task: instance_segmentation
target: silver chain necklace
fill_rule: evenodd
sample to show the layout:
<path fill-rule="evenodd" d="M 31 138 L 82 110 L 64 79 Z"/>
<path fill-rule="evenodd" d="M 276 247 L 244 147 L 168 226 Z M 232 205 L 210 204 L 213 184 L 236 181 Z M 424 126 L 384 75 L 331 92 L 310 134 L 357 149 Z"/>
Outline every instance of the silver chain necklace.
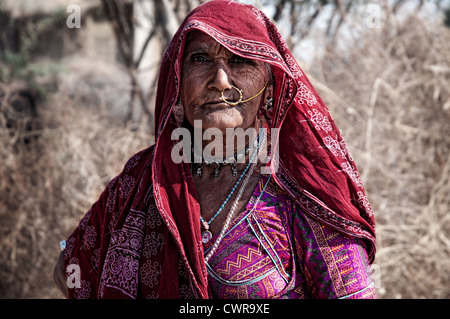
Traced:
<path fill-rule="evenodd" d="M 228 214 L 224 224 L 221 230 L 217 239 L 213 245 L 205 258 L 205 262 L 207 263 L 217 249 L 225 234 L 229 227 L 238 205 L 238 203 L 248 183 L 251 176 L 252 176 L 255 169 L 257 165 L 257 161 L 253 161 L 255 162 L 251 164 L 249 171 L 242 184 L 238 194 Z M 263 150 L 263 145 L 266 141 L 265 135 L 259 146 L 255 151 L 259 155 L 262 148 Z M 212 237 L 211 232 L 211 239 Z"/>

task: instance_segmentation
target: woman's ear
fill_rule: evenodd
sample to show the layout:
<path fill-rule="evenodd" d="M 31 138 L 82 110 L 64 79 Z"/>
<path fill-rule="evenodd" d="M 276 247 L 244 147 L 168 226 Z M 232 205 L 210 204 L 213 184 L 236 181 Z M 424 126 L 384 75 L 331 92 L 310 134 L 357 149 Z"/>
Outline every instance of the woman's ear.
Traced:
<path fill-rule="evenodd" d="M 178 98 L 175 105 L 174 105 L 172 113 L 176 123 L 177 127 L 181 127 L 182 124 L 185 118 L 185 112 L 184 107 L 181 101 L 181 99 L 179 96 Z"/>
<path fill-rule="evenodd" d="M 274 83 L 273 76 L 272 68 L 270 64 L 268 63 L 266 64 L 268 75 L 268 79 L 267 86 L 264 92 L 262 104 L 263 103 L 264 106 L 269 100 L 273 100 Z"/>
<path fill-rule="evenodd" d="M 264 92 L 263 99 L 263 103 L 270 99 L 273 99 L 273 84 L 270 82 L 269 82 Z"/>
<path fill-rule="evenodd" d="M 269 83 L 267 86 L 267 87 L 264 92 L 263 97 L 262 104 L 266 110 L 270 110 L 272 108 L 273 104 L 273 90 L 274 92 L 273 86 L 273 82 L 269 81 Z"/>

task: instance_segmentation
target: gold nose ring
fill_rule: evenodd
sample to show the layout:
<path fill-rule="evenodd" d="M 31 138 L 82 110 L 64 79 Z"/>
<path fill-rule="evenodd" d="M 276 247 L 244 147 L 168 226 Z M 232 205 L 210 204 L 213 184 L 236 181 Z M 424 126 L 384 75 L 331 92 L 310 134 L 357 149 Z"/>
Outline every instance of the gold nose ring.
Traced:
<path fill-rule="evenodd" d="M 231 88 L 237 90 L 239 94 L 239 100 L 235 102 L 229 101 L 224 97 L 224 93 L 225 89 L 221 92 L 221 100 L 228 104 L 232 106 L 234 106 L 238 104 L 243 102 L 242 99 L 243 95 L 243 91 L 240 89 L 234 86 L 231 86 Z"/>
<path fill-rule="evenodd" d="M 230 106 L 234 106 L 238 104 L 247 102 L 251 100 L 261 94 L 267 86 L 268 85 L 268 81 L 261 90 L 256 94 L 248 99 L 242 100 L 243 96 L 243 90 L 240 89 L 234 86 L 231 86 L 231 88 L 237 90 L 239 93 L 239 100 L 235 102 L 229 101 L 224 97 L 224 91 L 226 90 L 221 91 L 221 100 L 230 105 Z"/>

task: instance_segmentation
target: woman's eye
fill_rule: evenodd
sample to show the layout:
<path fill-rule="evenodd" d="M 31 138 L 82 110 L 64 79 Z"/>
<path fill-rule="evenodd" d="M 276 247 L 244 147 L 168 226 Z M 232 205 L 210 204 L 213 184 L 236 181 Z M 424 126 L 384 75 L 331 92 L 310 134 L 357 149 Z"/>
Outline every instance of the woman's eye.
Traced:
<path fill-rule="evenodd" d="M 197 62 L 203 63 L 208 62 L 208 60 L 205 56 L 201 55 L 195 55 L 193 56 L 192 57 L 192 61 Z"/>

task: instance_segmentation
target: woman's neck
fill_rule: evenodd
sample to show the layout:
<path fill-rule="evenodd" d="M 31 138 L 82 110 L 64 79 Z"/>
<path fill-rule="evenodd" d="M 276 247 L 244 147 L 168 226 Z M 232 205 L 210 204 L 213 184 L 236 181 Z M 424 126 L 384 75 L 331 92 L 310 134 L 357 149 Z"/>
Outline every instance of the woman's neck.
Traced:
<path fill-rule="evenodd" d="M 261 125 L 260 120 L 255 118 L 253 125 L 245 130 L 242 128 L 229 129 L 224 133 L 219 130 L 209 130 L 202 131 L 202 134 L 193 134 L 194 138 L 194 146 L 193 144 L 194 153 L 197 157 L 200 156 L 210 162 L 215 161 L 220 162 L 231 157 L 242 154 L 247 155 L 246 149 L 247 150 L 251 148 L 253 144 L 257 139 Z"/>

